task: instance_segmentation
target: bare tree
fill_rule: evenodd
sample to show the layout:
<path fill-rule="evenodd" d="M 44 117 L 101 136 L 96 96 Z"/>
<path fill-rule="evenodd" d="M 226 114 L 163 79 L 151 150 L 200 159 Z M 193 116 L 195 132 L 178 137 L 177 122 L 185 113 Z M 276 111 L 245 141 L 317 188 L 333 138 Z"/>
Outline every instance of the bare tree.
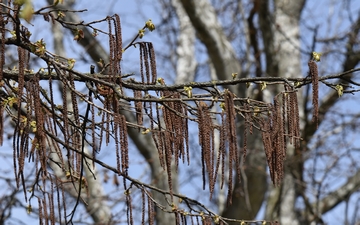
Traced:
<path fill-rule="evenodd" d="M 349 143 L 349 135 L 340 142 L 342 133 L 357 132 L 358 115 L 336 110 L 340 103 L 359 90 L 356 75 L 360 54 L 357 48 L 360 18 L 349 10 L 346 18 L 351 24 L 346 31 L 333 37 L 317 38 L 318 27 L 301 20 L 306 1 L 222 1 L 211 3 L 205 0 L 193 1 L 184 0 L 158 1 L 165 11 L 171 11 L 158 29 L 152 20 L 144 21 L 144 25 L 129 43 L 123 43 L 120 16 L 116 14 L 88 23 L 80 19 L 81 11 L 73 9 L 74 1 L 48 1 L 49 5 L 33 9 L 31 0 L 1 2 L 2 12 L 0 17 L 1 31 L 0 73 L 1 83 L 1 144 L 7 132 L 12 139 L 14 180 L 5 179 L 11 191 L 3 196 L 1 223 L 10 218 L 11 210 L 18 203 L 18 190 L 22 190 L 27 205 L 22 206 L 30 213 L 35 213 L 42 223 L 79 223 L 85 220 L 98 224 L 185 224 L 190 222 L 206 224 L 267 223 L 297 224 L 326 223 L 322 216 L 343 202 L 347 202 L 360 187 L 359 169 L 355 162 L 356 146 Z M 150 31 L 162 33 L 164 44 L 177 39 L 171 60 L 177 79 L 172 86 L 159 74 L 160 64 L 153 43 L 140 40 Z M 182 194 L 178 172 L 180 164 L 190 164 L 211 200 L 197 199 Z M 74 70 L 80 62 L 66 56 L 62 34 L 70 30 L 74 40 L 98 66 L 85 61 L 89 71 Z M 131 151 L 129 137 L 150 168 L 148 181 L 138 180 L 129 175 Z M 54 51 L 46 49 L 48 38 L 33 40 L 28 28 L 32 21 L 39 18 L 53 25 Z M 131 47 L 139 50 L 139 74 L 125 74 L 121 62 Z M 318 63 L 340 54 L 344 57 L 336 73 L 321 70 Z M 333 180 L 335 170 L 353 168 L 339 187 L 328 187 L 328 177 Z M 301 23 L 314 38 L 308 48 L 301 45 Z M 196 82 L 194 78 L 200 67 L 210 72 L 212 81 Z M 206 64 L 197 63 L 194 55 L 197 48 L 205 48 L 208 59 Z M 113 165 L 98 157 L 99 152 L 108 151 L 117 162 Z M 114 193 L 105 193 L 109 173 L 113 173 Z M 322 55 L 314 51 L 317 42 L 329 47 Z M 258 221 L 254 219 L 265 202 L 266 215 Z M 9 69 L 9 54 L 15 55 L 16 67 Z M 189 128 L 195 124 L 198 131 L 197 138 L 191 137 Z M 302 72 L 301 56 L 306 56 L 307 72 Z M 192 167 L 196 152 L 199 157 L 199 167 Z M 354 214 L 354 219 L 344 218 L 345 223 L 357 222 L 358 215 Z M 335 148 L 344 148 L 337 154 L 329 145 L 329 139 Z M 330 48 L 333 43 L 343 43 L 343 48 Z M 322 86 L 327 87 L 322 97 L 318 97 Z M 104 178 L 100 179 L 100 167 L 105 171 Z M 179 25 L 175 29 L 170 21 L 177 21 Z M 107 43 L 100 42 L 100 37 L 107 37 Z M 85 218 L 79 211 L 87 211 Z M 160 60 L 167 59 L 165 52 Z M 108 45 L 108 53 L 102 45 Z M 196 44 L 196 37 L 202 44 Z"/>

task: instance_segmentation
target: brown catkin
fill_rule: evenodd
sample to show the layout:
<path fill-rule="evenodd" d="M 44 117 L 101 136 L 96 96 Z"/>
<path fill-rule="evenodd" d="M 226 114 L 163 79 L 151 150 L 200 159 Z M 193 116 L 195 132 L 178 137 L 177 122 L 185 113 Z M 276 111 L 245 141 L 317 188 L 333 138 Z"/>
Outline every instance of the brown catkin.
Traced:
<path fill-rule="evenodd" d="M 119 64 L 122 58 L 123 49 L 122 48 L 122 32 L 120 18 L 118 14 L 115 14 L 115 31 L 117 47 L 117 57 Z M 119 73 L 121 72 L 120 70 Z"/>
<path fill-rule="evenodd" d="M 150 60 L 151 67 L 152 79 L 152 84 L 155 84 L 157 80 L 157 75 L 156 62 L 155 51 L 152 43 L 150 41 L 148 44 Z"/>
<path fill-rule="evenodd" d="M 277 135 L 278 144 L 276 149 L 277 153 L 276 151 L 277 162 L 276 167 L 277 178 L 276 183 L 279 185 L 281 182 L 283 178 L 283 173 L 284 169 L 283 166 L 286 154 L 286 143 L 284 138 L 285 136 L 284 126 L 284 122 L 283 120 L 285 112 L 283 111 L 281 111 L 281 107 L 280 104 L 277 108 L 279 120 L 279 131 Z"/>
<path fill-rule="evenodd" d="M 250 107 L 248 103 L 245 103 L 244 108 L 244 129 L 243 146 L 243 160 L 245 161 L 247 153 L 247 142 L 248 132 L 251 136 L 253 133 L 253 129 L 252 118 L 251 114 L 252 115 L 250 111 Z"/>
<path fill-rule="evenodd" d="M 317 128 L 318 124 L 318 106 L 319 108 L 318 101 L 318 93 L 319 83 L 318 70 L 316 62 L 312 60 L 311 59 L 308 63 L 309 71 L 310 77 L 311 75 L 312 85 L 312 100 L 313 110 L 313 114 L 312 123 L 313 121 L 316 125 Z"/>
<path fill-rule="evenodd" d="M 47 209 L 48 209 L 47 199 L 45 195 L 44 198 L 42 200 L 43 208 L 42 206 L 43 210 L 43 217 L 45 220 L 46 221 L 45 224 L 49 224 L 49 218 Z"/>
<path fill-rule="evenodd" d="M 122 128 L 119 128 L 120 122 L 119 114 L 115 114 L 114 117 L 114 130 L 115 144 L 116 158 L 117 170 L 123 172 L 121 169 L 121 159 L 122 161 L 120 154 L 121 156 L 120 150 L 121 152 L 121 143 L 120 145 L 121 140 L 119 138 L 119 130 Z"/>
<path fill-rule="evenodd" d="M 139 43 L 140 49 L 139 47 L 140 51 L 140 70 L 141 82 L 144 83 L 145 83 L 144 70 L 144 62 L 143 64 L 144 58 L 144 52 L 143 54 L 144 49 L 144 45 L 143 43 Z"/>
<path fill-rule="evenodd" d="M 141 101 L 135 101 L 135 107 L 137 123 L 139 126 L 139 132 L 140 130 L 140 126 L 144 125 L 143 124 L 143 115 L 142 113 L 143 109 L 143 105 Z M 134 98 L 140 99 L 141 97 L 142 99 L 142 92 L 138 90 L 134 90 Z"/>
<path fill-rule="evenodd" d="M 132 201 L 131 195 L 129 192 L 127 195 L 126 193 L 126 197 L 127 213 L 127 220 L 128 224 L 134 225 L 132 224 L 134 224 L 133 219 L 133 215 L 132 210 L 133 212 Z"/>
<path fill-rule="evenodd" d="M 236 175 L 237 175 L 239 181 L 241 180 L 240 177 L 241 174 L 240 169 L 240 159 L 237 145 L 236 124 L 236 112 L 234 106 L 234 94 L 229 91 L 230 90 L 225 90 L 224 99 L 225 103 L 226 123 L 226 129 L 227 135 L 226 133 L 227 140 L 229 147 L 229 172 L 228 195 L 228 204 L 231 204 L 232 194 L 232 182 L 233 184 L 232 176 L 233 164 L 236 171 Z M 235 164 L 235 166 L 233 163 L 234 160 Z"/>
<path fill-rule="evenodd" d="M 154 141 L 157 146 L 159 156 L 160 164 L 163 169 L 165 169 L 165 159 L 164 155 L 165 147 L 164 138 L 163 140 L 162 122 L 160 116 L 161 115 L 160 110 L 164 107 L 161 105 L 162 104 L 156 103 L 156 118 L 158 126 L 158 130 L 156 130 L 152 131 L 152 136 Z"/>
<path fill-rule="evenodd" d="M 50 220 L 52 224 L 55 224 L 55 210 L 54 193 L 54 179 L 53 181 L 52 176 L 50 176 L 50 190 L 51 188 L 49 195 L 48 193 L 49 202 L 50 208 L 49 206 L 50 214 Z"/>
<path fill-rule="evenodd" d="M 207 171 L 207 176 L 209 180 L 209 185 L 210 193 L 212 193 L 214 189 L 213 190 L 214 184 L 213 175 L 214 167 L 212 159 L 212 155 L 214 154 L 214 129 L 212 121 L 210 114 L 209 108 L 205 102 L 199 102 L 198 107 L 198 113 L 199 135 L 199 143 L 201 147 L 201 153 L 203 181 L 203 189 L 205 189 L 206 177 L 206 173 Z"/>
<path fill-rule="evenodd" d="M 0 32 L 1 36 L 0 49 L 0 81 L 4 80 L 3 79 L 3 68 L 5 64 L 5 32 L 5 21 L 3 15 L 4 14 L 0 14 Z"/>
<path fill-rule="evenodd" d="M 57 200 L 57 205 L 59 224 L 62 224 L 62 212 L 61 208 L 62 210 L 61 203 L 61 197 L 60 192 L 62 188 L 61 183 L 58 179 L 55 179 L 55 184 L 56 188 L 55 188 Z"/>
<path fill-rule="evenodd" d="M 294 136 L 295 148 L 299 149 L 300 147 L 300 121 L 299 110 L 298 103 L 297 94 L 295 91 L 292 96 L 293 101 L 294 119 L 294 123 L 293 127 L 294 131 Z"/>
<path fill-rule="evenodd" d="M 146 43 L 143 43 L 140 45 L 142 50 L 143 61 L 140 63 L 143 63 L 145 67 L 145 69 L 146 81 L 142 81 L 147 84 L 148 84 L 152 83 L 150 81 L 150 73 L 149 56 L 149 51 Z"/>
<path fill-rule="evenodd" d="M 294 121 L 295 117 L 293 108 L 294 106 L 293 91 L 292 93 L 288 85 L 285 85 L 285 92 L 283 95 L 283 100 L 284 98 L 283 104 L 287 106 L 283 109 L 286 110 L 286 118 L 288 120 L 283 122 L 287 122 L 287 133 L 290 145 L 291 144 L 293 144 L 294 130 Z M 285 130 L 285 126 L 284 124 L 284 128 Z"/>
<path fill-rule="evenodd" d="M 275 178 L 274 175 L 275 167 L 274 169 L 273 158 L 273 150 L 271 134 L 270 129 L 270 123 L 269 119 L 262 119 L 260 120 L 260 124 L 262 131 L 262 139 L 265 152 L 269 168 L 271 180 L 274 182 Z"/>
<path fill-rule="evenodd" d="M 147 199 L 148 201 L 148 223 L 149 225 L 153 225 L 154 223 L 154 219 L 155 213 L 154 208 L 154 204 L 150 196 L 149 195 Z"/>
<path fill-rule="evenodd" d="M 219 155 L 221 155 L 221 177 L 222 175 L 221 183 L 220 187 L 223 188 L 224 183 L 225 179 L 225 164 L 226 146 L 226 127 L 225 118 L 225 114 L 224 110 L 221 114 L 221 119 L 220 136 Z"/>
<path fill-rule="evenodd" d="M 3 68 L 5 64 L 5 32 L 4 27 L 5 29 L 5 23 L 4 18 L 2 14 L 0 14 L 0 32 L 1 36 L 0 47 L 0 81 L 4 80 L 3 79 Z M 3 117 L 4 112 L 4 108 L 3 104 L 0 104 L 0 145 L 1 147 L 3 143 L 4 127 L 4 115 Z"/>
<path fill-rule="evenodd" d="M 283 145 L 283 150 L 286 154 L 287 146 L 286 144 L 288 135 L 287 134 L 287 127 L 289 119 L 289 106 L 288 108 L 289 102 L 289 95 L 284 93 L 282 95 L 283 99 L 282 106 L 282 134 L 281 132 Z"/>
<path fill-rule="evenodd" d="M 124 115 L 120 115 L 120 127 L 119 125 L 120 131 L 120 137 L 121 151 L 121 155 L 122 165 L 121 163 L 122 168 L 122 172 L 126 175 L 128 175 L 129 161 L 128 138 L 127 125 L 125 116 Z"/>
<path fill-rule="evenodd" d="M 183 125 L 184 131 L 183 129 L 184 134 L 183 134 L 185 138 L 185 144 L 186 152 L 187 162 L 189 166 L 190 164 L 190 159 L 189 140 L 189 136 L 188 119 L 188 114 L 186 105 L 183 105 L 183 111 L 185 119 L 184 117 L 183 121 Z"/>
<path fill-rule="evenodd" d="M 112 18 L 110 17 L 106 18 L 108 19 L 109 39 L 109 48 L 110 52 L 109 63 L 110 75 L 115 75 L 114 66 L 115 54 L 118 54 L 116 53 L 115 44 L 115 39 L 112 33 L 112 23 L 111 25 Z"/>
<path fill-rule="evenodd" d="M 38 209 L 39 223 L 40 225 L 44 224 L 43 221 L 44 217 L 43 212 L 44 208 L 42 204 L 42 199 L 40 198 L 38 198 Z"/>
<path fill-rule="evenodd" d="M 42 170 L 45 172 L 47 171 L 47 163 L 48 157 L 46 151 L 46 147 L 45 134 L 43 128 L 44 128 L 45 118 L 44 111 L 42 108 L 40 94 L 40 79 L 39 74 L 35 74 L 34 81 L 32 85 L 32 89 L 33 91 L 32 96 L 33 96 L 35 116 L 36 126 L 36 130 L 35 135 L 37 138 L 38 143 L 38 148 L 37 150 L 39 153 L 41 165 Z"/>
<path fill-rule="evenodd" d="M 145 192 L 143 189 L 141 192 L 141 200 L 142 204 L 141 211 L 141 224 L 145 224 L 145 215 L 146 209 L 145 210 L 146 205 L 145 207 L 146 203 Z"/>

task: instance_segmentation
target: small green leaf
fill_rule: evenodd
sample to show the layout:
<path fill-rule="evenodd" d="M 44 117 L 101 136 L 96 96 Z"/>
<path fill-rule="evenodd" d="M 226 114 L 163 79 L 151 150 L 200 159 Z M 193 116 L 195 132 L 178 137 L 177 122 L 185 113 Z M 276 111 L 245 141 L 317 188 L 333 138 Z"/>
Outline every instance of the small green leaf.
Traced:
<path fill-rule="evenodd" d="M 140 39 L 142 39 L 144 36 L 145 30 L 144 29 L 140 29 L 138 33 Z"/>
<path fill-rule="evenodd" d="M 258 116 L 260 112 L 260 108 L 257 106 L 255 106 L 254 109 L 254 116 Z"/>
<path fill-rule="evenodd" d="M 73 69 L 73 68 L 75 64 L 76 60 L 72 58 L 70 58 L 69 60 L 68 58 L 67 64 L 68 62 L 68 67 L 70 70 Z"/>
<path fill-rule="evenodd" d="M 335 89 L 337 90 L 338 96 L 339 97 L 341 97 L 343 94 L 344 89 L 342 85 L 338 84 L 339 85 L 336 85 Z"/>
<path fill-rule="evenodd" d="M 188 98 L 192 98 L 192 87 L 190 86 L 185 86 L 184 89 L 186 91 Z"/>
<path fill-rule="evenodd" d="M 313 52 L 312 51 L 313 59 L 314 61 L 319 62 L 320 62 L 320 58 L 322 54 L 321 53 Z"/>
<path fill-rule="evenodd" d="M 232 76 L 233 80 L 236 79 L 237 75 L 239 74 L 237 73 L 232 73 Z"/>
<path fill-rule="evenodd" d="M 154 29 L 155 31 L 155 26 L 150 18 L 146 23 L 146 28 L 147 28 L 152 32 Z"/>
<path fill-rule="evenodd" d="M 261 91 L 265 90 L 267 85 L 267 83 L 265 82 L 261 82 L 260 85 Z"/>
<path fill-rule="evenodd" d="M 93 29 L 92 36 L 94 37 L 98 36 L 98 31 L 95 29 Z"/>
<path fill-rule="evenodd" d="M 157 83 L 162 84 L 160 85 L 165 85 L 165 81 L 164 78 L 157 78 Z"/>
<path fill-rule="evenodd" d="M 26 208 L 27 213 L 30 214 L 32 211 L 32 206 L 30 205 L 29 204 Z"/>
<path fill-rule="evenodd" d="M 31 48 L 31 52 L 32 50 L 36 55 L 41 56 L 45 54 L 46 50 L 46 44 L 43 40 L 43 39 L 39 40 L 35 43 L 35 48 Z"/>
<path fill-rule="evenodd" d="M 144 130 L 140 133 L 144 134 L 148 134 L 151 130 L 152 129 L 148 128 Z"/>
<path fill-rule="evenodd" d="M 250 82 L 246 82 L 246 88 L 248 88 L 252 85 L 251 84 Z"/>
<path fill-rule="evenodd" d="M 226 108 L 225 107 L 225 103 L 223 102 L 221 102 L 220 105 L 219 105 L 223 112 Z"/>
<path fill-rule="evenodd" d="M 76 29 L 75 31 L 75 35 L 74 40 L 78 41 L 84 38 L 84 34 L 83 30 L 79 29 Z"/>
<path fill-rule="evenodd" d="M 37 122 L 33 120 L 33 121 L 30 122 L 30 126 L 32 130 L 32 132 L 36 132 L 37 130 L 36 123 Z"/>

